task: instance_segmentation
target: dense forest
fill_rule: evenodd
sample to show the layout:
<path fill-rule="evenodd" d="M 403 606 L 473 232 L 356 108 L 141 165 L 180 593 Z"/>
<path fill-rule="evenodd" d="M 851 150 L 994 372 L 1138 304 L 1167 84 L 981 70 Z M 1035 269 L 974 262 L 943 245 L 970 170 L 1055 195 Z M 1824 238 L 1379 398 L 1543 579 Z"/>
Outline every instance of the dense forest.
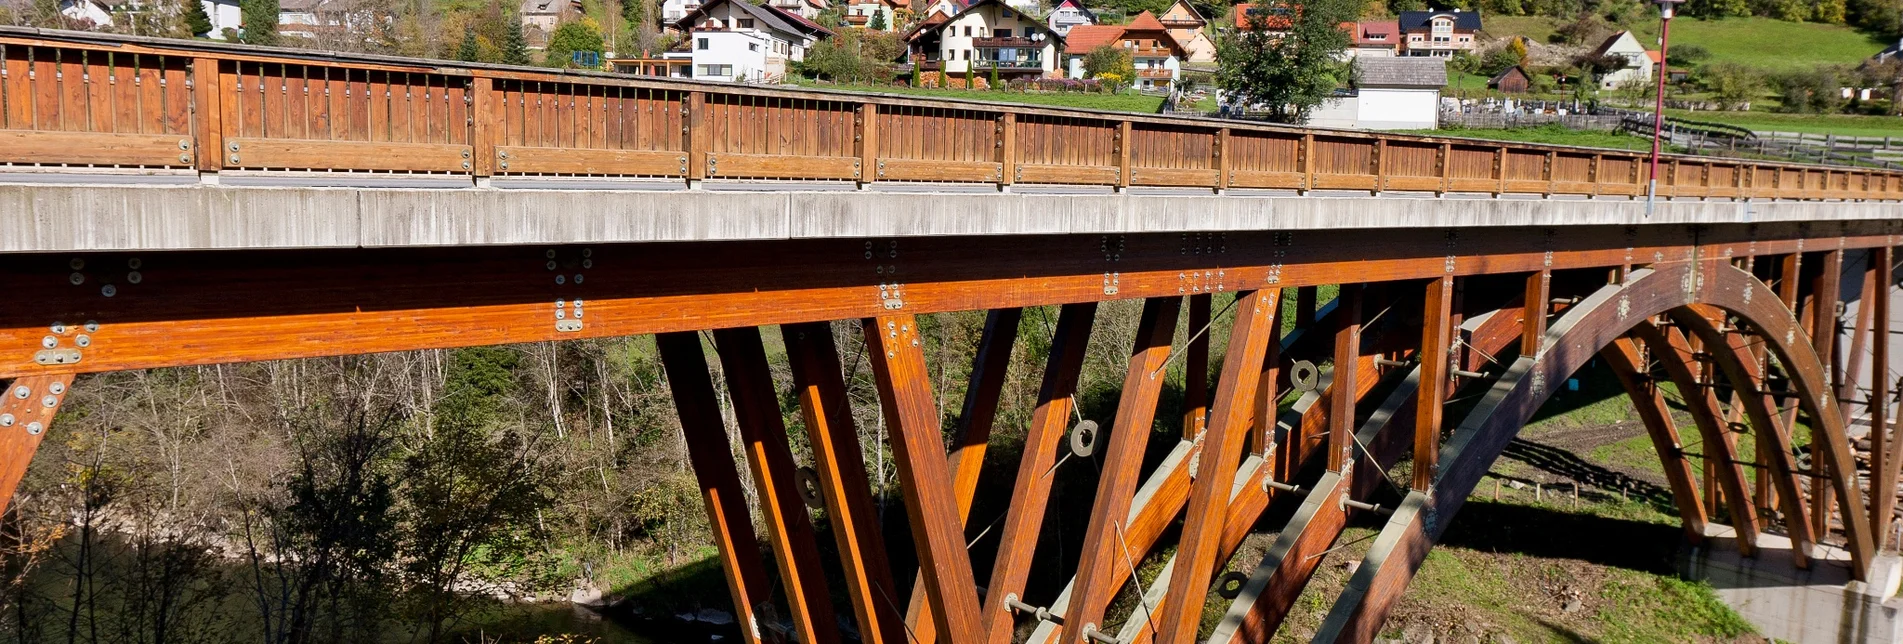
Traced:
<path fill-rule="evenodd" d="M 559 601 L 600 592 L 656 615 L 730 606 L 653 337 L 608 339 L 114 373 L 80 378 L 0 528 L 0 639 L 25 642 L 191 642 L 470 641 L 487 614 L 513 602 Z M 1008 485 L 1033 408 L 1058 311 L 1041 307 L 1025 311 L 987 461 L 987 485 Z M 894 543 L 906 543 L 904 512 L 857 323 L 835 323 L 867 465 Z M 1141 304 L 1132 300 L 1100 306 L 1078 399 L 1084 416 L 1107 420 L 1114 408 Z M 953 427 L 984 318 L 982 311 L 924 316 L 920 322 L 944 426 Z M 763 329 L 796 459 L 811 460 L 778 331 Z M 1173 360 L 1155 435 L 1173 441 L 1180 427 L 1183 360 Z M 1062 473 L 1057 493 L 1089 498 L 1096 472 L 1077 464 Z M 1218 297 L 1216 322 L 1206 329 L 1178 328 L 1178 348 L 1194 333 L 1208 332 L 1220 357 L 1231 298 Z M 1002 503 L 981 492 L 972 525 L 1002 516 Z M 1048 538 L 1065 543 L 1061 517 Z M 737 431 L 723 397 L 731 445 Z M 719 349 L 703 334 L 710 357 Z"/>

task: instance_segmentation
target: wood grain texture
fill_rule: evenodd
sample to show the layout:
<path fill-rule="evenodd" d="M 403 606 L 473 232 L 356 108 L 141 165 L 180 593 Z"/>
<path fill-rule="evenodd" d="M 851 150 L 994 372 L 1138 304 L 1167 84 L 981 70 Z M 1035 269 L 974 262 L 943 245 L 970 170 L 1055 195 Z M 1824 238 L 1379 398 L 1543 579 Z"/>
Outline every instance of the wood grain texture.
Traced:
<path fill-rule="evenodd" d="M 1708 520 L 1702 505 L 1691 466 L 1686 456 L 1666 398 L 1652 377 L 1647 355 L 1636 340 L 1629 337 L 1617 340 L 1599 352 L 1633 403 L 1660 460 L 1688 543 L 1703 543 Z"/>
<path fill-rule="evenodd" d="M 938 413 L 932 394 L 915 319 L 909 315 L 891 315 L 864 320 L 867 350 L 892 440 L 898 473 L 925 584 L 928 605 L 945 641 L 958 643 L 982 641 L 977 595 L 949 471 L 945 460 Z"/>
<path fill-rule="evenodd" d="M 0 390 L 0 515 L 5 513 L 29 464 L 70 390 L 73 374 L 54 374 L 17 378 Z"/>
<path fill-rule="evenodd" d="M 1634 327 L 1634 333 L 1647 347 L 1679 391 L 1700 435 L 1706 468 L 1717 487 L 1707 486 L 1705 496 L 1719 495 L 1724 499 L 1730 524 L 1737 536 L 1735 540 L 1742 555 L 1755 555 L 1757 536 L 1762 530 L 1747 482 L 1745 463 L 1738 451 L 1736 434 L 1730 431 L 1716 393 L 1692 366 L 1696 351 L 1684 332 L 1647 323 Z"/>

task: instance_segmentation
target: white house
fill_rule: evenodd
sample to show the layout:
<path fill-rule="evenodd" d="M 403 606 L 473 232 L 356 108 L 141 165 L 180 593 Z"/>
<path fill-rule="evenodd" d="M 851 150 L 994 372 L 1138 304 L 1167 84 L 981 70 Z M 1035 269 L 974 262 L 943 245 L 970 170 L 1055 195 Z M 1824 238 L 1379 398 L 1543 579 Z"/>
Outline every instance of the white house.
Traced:
<path fill-rule="evenodd" d="M 1069 37 L 1065 38 L 1065 55 L 1068 73 L 1071 78 L 1084 78 L 1083 59 L 1093 50 L 1106 46 L 1121 48 L 1131 53 L 1136 78 L 1127 80 L 1138 89 L 1168 89 L 1180 76 L 1181 65 L 1187 53 L 1158 19 L 1148 11 L 1143 11 L 1127 25 L 1084 25 L 1073 28 Z"/>
<path fill-rule="evenodd" d="M 76 22 L 88 22 L 96 26 L 107 26 L 113 24 L 113 12 L 121 7 L 116 3 L 109 3 L 105 0 L 60 0 L 59 5 L 60 13 L 68 20 Z"/>
<path fill-rule="evenodd" d="M 1081 0 L 1061 0 L 1047 17 L 1046 22 L 1048 28 L 1061 36 L 1068 37 L 1071 28 L 1080 25 L 1093 25 L 1097 23 L 1097 18 L 1094 13 L 1085 8 Z"/>
<path fill-rule="evenodd" d="M 1476 48 L 1478 32 L 1483 28 L 1480 12 L 1454 9 L 1443 11 L 1403 11 L 1398 13 L 1397 22 L 1403 37 L 1403 50 L 1407 56 L 1450 57 L 1457 51 L 1472 51 Z"/>
<path fill-rule="evenodd" d="M 1615 89 L 1630 82 L 1649 82 L 1653 79 L 1658 60 L 1657 52 L 1647 50 L 1630 31 L 1622 31 L 1607 39 L 1593 54 L 1597 57 L 1616 57 L 1625 59 L 1625 66 L 1603 74 L 1598 80 L 1602 89 Z"/>
<path fill-rule="evenodd" d="M 683 32 L 692 57 L 691 73 L 694 79 L 755 82 L 772 82 L 784 77 L 789 62 L 803 60 L 807 49 L 820 40 L 831 36 L 832 32 L 798 15 L 766 5 L 756 5 L 740 0 L 714 0 L 688 13 L 674 25 Z"/>
<path fill-rule="evenodd" d="M 1064 40 L 1042 21 L 1005 4 L 1002 0 L 980 0 L 940 22 L 926 21 L 908 35 L 908 56 L 920 69 L 958 75 L 968 71 L 988 73 L 995 68 L 1001 78 L 1048 77 L 1057 69 L 1057 55 Z"/>
<path fill-rule="evenodd" d="M 661 7 L 662 21 L 666 24 L 672 25 L 691 12 L 699 8 L 701 4 L 700 0 L 663 0 Z"/>
<path fill-rule="evenodd" d="M 574 0 L 522 0 L 519 9 L 525 40 L 529 47 L 537 49 L 543 48 L 565 14 L 571 11 L 579 11 L 579 7 Z"/>
<path fill-rule="evenodd" d="M 1438 127 L 1440 92 L 1447 82 L 1445 61 L 1434 57 L 1370 57 L 1355 57 L 1358 77 L 1352 94 L 1331 99 L 1313 113 L 1308 124 L 1312 126 L 1352 129 L 1387 130 L 1434 129 Z"/>
<path fill-rule="evenodd" d="M 134 0 L 59 0 L 59 11 L 67 19 L 75 22 L 84 21 L 102 27 L 115 24 L 116 16 L 144 11 L 145 3 Z M 221 39 L 226 28 L 236 30 L 240 28 L 241 16 L 237 0 L 201 0 L 201 4 L 211 21 L 212 26 L 208 36 L 214 39 Z"/>
<path fill-rule="evenodd" d="M 859 27 L 869 27 L 876 22 L 875 17 L 882 17 L 885 31 L 895 31 L 899 29 L 899 10 L 908 7 L 908 0 L 849 0 L 845 17 L 849 25 Z"/>
<path fill-rule="evenodd" d="M 785 12 L 797 15 L 808 20 L 816 19 L 820 11 L 828 7 L 825 0 L 769 0 L 770 5 Z"/>

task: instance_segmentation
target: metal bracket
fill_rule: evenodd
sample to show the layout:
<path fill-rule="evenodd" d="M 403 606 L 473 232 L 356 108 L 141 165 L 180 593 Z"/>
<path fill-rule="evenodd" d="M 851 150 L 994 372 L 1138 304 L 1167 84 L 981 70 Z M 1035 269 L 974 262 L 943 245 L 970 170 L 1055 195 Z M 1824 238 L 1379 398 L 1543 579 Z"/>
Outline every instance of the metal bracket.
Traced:
<path fill-rule="evenodd" d="M 878 301 L 887 310 L 901 310 L 904 306 L 903 294 L 904 284 L 898 281 L 898 268 L 896 261 L 899 254 L 898 240 L 888 240 L 882 249 L 873 241 L 865 241 L 863 258 L 875 262 L 875 276 L 877 277 Z M 880 264 L 880 260 L 891 260 L 892 263 Z"/>

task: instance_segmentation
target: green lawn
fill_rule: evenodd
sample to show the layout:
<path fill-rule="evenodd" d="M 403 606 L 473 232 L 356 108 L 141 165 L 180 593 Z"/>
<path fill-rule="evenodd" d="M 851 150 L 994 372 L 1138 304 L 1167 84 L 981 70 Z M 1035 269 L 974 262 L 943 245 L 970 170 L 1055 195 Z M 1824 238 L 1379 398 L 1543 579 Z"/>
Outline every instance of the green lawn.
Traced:
<path fill-rule="evenodd" d="M 1450 128 L 1414 131 L 1410 133 L 1427 135 L 1494 140 L 1632 150 L 1650 150 L 1650 140 L 1634 136 L 1615 133 L 1570 130 L 1558 125 L 1548 125 L 1539 127 L 1500 130 L 1488 129 Z"/>
<path fill-rule="evenodd" d="M 1903 137 L 1903 117 L 1847 115 L 1809 115 L 1762 112 L 1693 112 L 1678 110 L 1668 110 L 1669 115 L 1679 118 L 1738 126 L 1760 131 L 1823 133 L 1851 136 L 1892 136 Z"/>
<path fill-rule="evenodd" d="M 918 88 L 882 85 L 826 85 L 810 84 L 794 81 L 799 84 L 820 89 L 832 89 L 859 92 L 1027 104 L 1055 107 L 1130 112 L 1154 114 L 1161 110 L 1162 97 L 1147 96 L 1132 92 L 1117 94 L 1071 93 L 1031 93 L 1008 91 Z"/>
<path fill-rule="evenodd" d="M 1673 21 L 1673 45 L 1696 44 L 1712 52 L 1711 62 L 1734 62 L 1770 70 L 1802 69 L 1827 64 L 1855 65 L 1884 48 L 1888 43 L 1845 26 L 1814 23 L 1796 23 L 1755 17 L 1712 20 L 1684 18 Z M 1485 33 L 1494 37 L 1523 36 L 1545 44 L 1564 21 L 1552 18 L 1487 16 Z M 1656 48 L 1659 26 L 1656 20 L 1629 25 L 1639 40 L 1649 48 Z"/>

